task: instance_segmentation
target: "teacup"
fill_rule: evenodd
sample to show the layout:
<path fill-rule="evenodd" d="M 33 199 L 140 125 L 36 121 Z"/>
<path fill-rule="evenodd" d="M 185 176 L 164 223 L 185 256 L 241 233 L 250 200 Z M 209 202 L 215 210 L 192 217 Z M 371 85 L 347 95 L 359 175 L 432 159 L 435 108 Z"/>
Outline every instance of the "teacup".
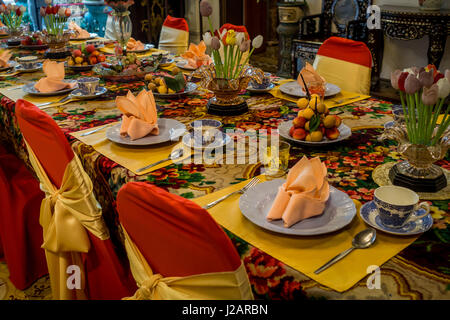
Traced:
<path fill-rule="evenodd" d="M 252 88 L 259 89 L 264 89 L 268 88 L 271 84 L 271 74 L 269 73 L 264 73 L 264 77 L 261 84 L 257 83 L 256 81 L 252 81 L 250 84 Z"/>
<path fill-rule="evenodd" d="M 196 120 L 190 123 L 190 127 L 193 131 L 195 143 L 203 145 L 213 142 L 215 137 L 216 133 L 222 125 L 220 121 L 212 119 L 202 119 L 200 120 Z"/>
<path fill-rule="evenodd" d="M 419 202 L 419 196 L 413 191 L 404 187 L 394 186 L 383 186 L 376 189 L 374 193 L 374 202 L 378 210 L 381 223 L 386 226 L 392 228 L 400 228 L 409 222 L 415 221 L 424 217 L 430 213 L 430 205 L 426 202 Z M 421 208 L 426 211 L 421 215 L 411 215 L 416 211 Z"/>
<path fill-rule="evenodd" d="M 36 56 L 25 56 L 23 57 L 18 57 L 17 56 L 16 61 L 21 64 L 24 69 L 34 69 L 36 66 L 38 61 L 38 57 Z"/>
<path fill-rule="evenodd" d="M 78 80 L 79 89 L 80 89 L 83 94 L 90 95 L 94 95 L 96 92 L 98 88 L 100 79 L 95 77 L 86 77 Z"/>

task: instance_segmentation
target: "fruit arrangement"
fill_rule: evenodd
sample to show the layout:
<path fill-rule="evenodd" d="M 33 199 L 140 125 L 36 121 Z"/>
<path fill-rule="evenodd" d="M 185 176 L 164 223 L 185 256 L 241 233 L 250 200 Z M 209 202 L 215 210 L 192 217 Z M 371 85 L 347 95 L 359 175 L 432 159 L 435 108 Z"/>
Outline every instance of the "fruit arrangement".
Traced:
<path fill-rule="evenodd" d="M 329 114 L 329 111 L 325 104 L 320 102 L 320 98 L 317 94 L 312 94 L 310 100 L 305 98 L 301 98 L 297 101 L 297 105 L 300 109 L 297 116 L 293 121 L 293 126 L 289 129 L 289 134 L 293 139 L 311 142 L 319 142 L 326 138 L 329 140 L 335 140 L 340 136 L 340 132 L 338 128 L 342 122 L 341 118 L 338 116 Z"/>
<path fill-rule="evenodd" d="M 73 50 L 70 58 L 69 56 L 68 63 L 69 66 L 87 66 L 94 65 L 106 61 L 105 55 L 101 53 L 96 49 L 94 45 L 91 44 L 86 46 L 82 46 L 81 48 Z"/>
<path fill-rule="evenodd" d="M 171 94 L 184 92 L 185 87 L 186 83 L 185 79 L 183 75 L 176 66 L 171 72 L 173 76 L 168 75 L 160 76 L 156 76 L 150 73 L 145 75 L 144 80 L 148 83 L 147 85 L 148 89 L 155 93 L 164 94 Z"/>
<path fill-rule="evenodd" d="M 25 46 L 41 46 L 45 44 L 41 38 L 41 35 L 38 33 L 34 33 L 30 36 L 26 36 L 21 42 L 22 45 Z"/>

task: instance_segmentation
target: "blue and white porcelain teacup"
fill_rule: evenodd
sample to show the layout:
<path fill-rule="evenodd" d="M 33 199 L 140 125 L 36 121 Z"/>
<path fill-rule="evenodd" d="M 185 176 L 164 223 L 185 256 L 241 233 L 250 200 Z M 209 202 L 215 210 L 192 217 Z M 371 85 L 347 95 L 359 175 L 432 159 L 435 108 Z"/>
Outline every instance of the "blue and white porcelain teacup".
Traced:
<path fill-rule="evenodd" d="M 36 56 L 25 56 L 23 57 L 18 57 L 17 56 L 16 61 L 21 64 L 24 69 L 34 69 L 36 66 L 38 61 L 38 57 Z"/>
<path fill-rule="evenodd" d="M 78 81 L 79 88 L 83 94 L 88 95 L 94 95 L 96 92 L 98 88 L 100 79 L 95 77 L 86 77 L 78 80 Z"/>
<path fill-rule="evenodd" d="M 211 143 L 215 138 L 217 132 L 222 125 L 220 121 L 212 119 L 199 119 L 201 120 L 196 120 L 190 123 L 190 127 L 193 131 L 193 135 L 196 145 L 205 145 Z"/>
<path fill-rule="evenodd" d="M 378 210 L 381 223 L 387 227 L 394 228 L 400 228 L 409 222 L 415 221 L 424 217 L 430 213 L 430 205 L 426 202 L 419 202 L 419 196 L 413 191 L 404 187 L 394 186 L 383 186 L 376 189 L 374 193 L 374 202 Z M 425 213 L 418 215 L 411 215 L 420 208 L 424 209 Z"/>

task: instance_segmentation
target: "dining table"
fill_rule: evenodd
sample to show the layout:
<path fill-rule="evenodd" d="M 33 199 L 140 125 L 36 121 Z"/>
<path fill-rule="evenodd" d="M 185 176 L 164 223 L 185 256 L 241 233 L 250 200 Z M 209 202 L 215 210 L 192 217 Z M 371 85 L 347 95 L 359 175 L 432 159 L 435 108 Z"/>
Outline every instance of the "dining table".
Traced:
<path fill-rule="evenodd" d="M 404 240 L 401 249 L 379 266 L 381 281 L 379 286 L 368 285 L 372 272 L 368 273 L 347 287 L 337 290 L 329 286 L 326 281 L 318 281 L 307 275 L 294 263 L 289 263 L 295 258 L 301 260 L 301 256 L 284 259 L 274 250 L 268 250 L 252 237 L 247 238 L 244 233 L 233 232 L 224 221 L 224 212 L 210 213 L 215 217 L 221 215 L 219 222 L 231 240 L 244 263 L 255 298 L 275 300 L 310 299 L 402 299 L 409 300 L 450 299 L 450 201 L 445 196 L 440 199 L 425 199 L 430 205 L 433 224 L 428 231 L 412 238 L 379 233 L 386 243 Z M 118 253 L 125 258 L 116 205 L 116 199 L 119 189 L 128 182 L 140 181 L 155 185 L 169 192 L 202 204 L 216 195 L 222 195 L 257 176 L 263 177 L 264 167 L 260 162 L 243 164 L 211 163 L 167 163 L 150 172 L 138 174 L 106 156 L 87 143 L 76 137 L 77 132 L 121 121 L 122 114 L 115 104 L 115 97 L 127 94 L 128 90 L 136 94 L 146 87 L 145 81 L 113 82 L 101 79 L 100 83 L 109 90 L 106 94 L 92 100 L 69 100 L 61 104 L 49 105 L 42 109 L 58 124 L 93 183 L 95 196 L 102 208 L 105 221 L 111 232 L 111 237 Z M 290 168 L 304 156 L 317 157 L 327 166 L 329 184 L 348 195 L 359 209 L 361 205 L 373 199 L 374 191 L 378 186 L 373 175 L 377 168 L 387 163 L 393 163 L 403 160 L 393 140 L 380 141 L 379 137 L 383 131 L 385 123 L 393 121 L 392 102 L 370 97 L 355 102 L 335 101 L 331 98 L 330 113 L 339 115 L 352 132 L 348 139 L 332 144 L 317 146 L 291 143 L 289 158 Z M 214 119 L 222 122 L 223 129 L 246 130 L 266 130 L 274 133 L 281 123 L 295 118 L 299 110 L 296 103 L 270 93 L 254 93 L 244 90 L 240 93 L 249 106 L 249 112 L 235 116 L 221 116 L 207 114 L 207 100 L 213 96 L 211 92 L 199 87 L 194 93 L 177 98 L 164 99 L 156 97 L 158 117 L 177 120 L 186 125 L 196 119 Z M 34 73 L 0 74 L 0 143 L 10 152 L 16 155 L 33 172 L 15 113 L 15 101 L 6 93 L 22 89 L 10 89 L 43 78 L 42 70 Z M 294 246 L 311 241 L 327 244 L 340 235 L 340 229 L 329 235 L 313 236 L 313 241 L 307 236 L 287 237 L 286 245 Z M 92 71 L 75 72 L 68 70 L 65 78 L 72 79 L 93 75 Z M 269 231 L 258 228 L 257 235 L 270 241 L 276 235 Z M 446 156 L 436 164 L 450 171 L 450 157 Z M 13 48 L 14 56 L 28 55 L 37 53 Z M 357 223 L 363 225 L 357 213 L 355 218 L 344 230 L 349 230 Z M 38 299 L 46 298 L 42 292 L 32 297 Z M 271 80 L 276 84 L 283 80 L 275 77 Z M 233 201 L 239 201 L 238 194 Z M 324 262 L 333 256 L 326 256 Z"/>

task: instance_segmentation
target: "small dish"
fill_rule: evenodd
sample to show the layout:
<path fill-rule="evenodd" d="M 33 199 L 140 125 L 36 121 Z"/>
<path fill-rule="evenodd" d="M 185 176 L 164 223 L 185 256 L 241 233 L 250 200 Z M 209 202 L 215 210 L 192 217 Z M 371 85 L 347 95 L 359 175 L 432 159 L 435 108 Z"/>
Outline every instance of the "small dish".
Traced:
<path fill-rule="evenodd" d="M 399 228 L 391 228 L 386 226 L 382 224 L 379 216 L 379 212 L 374 201 L 371 201 L 366 203 L 361 207 L 360 211 L 360 215 L 363 220 L 369 225 L 379 230 L 390 234 L 397 235 L 410 236 L 417 235 L 423 233 L 427 231 L 432 227 L 433 223 L 433 219 L 430 213 L 423 218 L 419 219 L 415 221 L 407 222 L 403 227 Z M 423 209 L 419 209 L 414 212 L 413 215 L 420 215 L 427 211 Z"/>
<path fill-rule="evenodd" d="M 20 64 L 19 64 L 14 67 L 15 71 L 17 71 L 23 73 L 32 73 L 41 70 L 43 65 L 42 63 L 38 62 L 38 64 L 37 62 L 33 68 L 25 68 Z"/>
<path fill-rule="evenodd" d="M 185 88 L 183 92 L 161 94 L 157 92 L 153 92 L 153 95 L 158 98 L 171 99 L 175 99 L 180 98 L 183 96 L 193 93 L 197 89 L 197 85 L 196 84 L 191 82 L 187 82 Z"/>
<path fill-rule="evenodd" d="M 72 91 L 70 94 L 71 97 L 74 98 L 81 100 L 85 100 L 92 99 L 99 97 L 103 95 L 108 91 L 106 87 L 102 87 L 98 86 L 94 94 L 90 95 L 91 94 L 86 94 L 80 89 L 79 88 Z"/>
<path fill-rule="evenodd" d="M 248 86 L 247 89 L 247 91 L 254 93 L 266 93 L 273 89 L 275 86 L 276 85 L 272 83 L 267 87 L 262 89 L 258 88 L 253 88 L 252 86 Z"/>
<path fill-rule="evenodd" d="M 189 70 L 192 71 L 198 69 L 195 67 L 189 66 L 187 61 L 185 60 L 180 60 L 182 61 L 178 61 L 176 64 L 177 67 L 185 70 Z"/>
<path fill-rule="evenodd" d="M 212 142 L 206 142 L 200 134 L 201 139 L 195 139 L 196 137 L 195 133 L 192 131 L 182 137 L 182 142 L 186 147 L 191 148 L 195 150 L 212 150 L 218 148 L 222 148 L 227 145 L 232 141 L 228 135 L 221 131 L 216 131 L 213 138 L 209 139 Z"/>

